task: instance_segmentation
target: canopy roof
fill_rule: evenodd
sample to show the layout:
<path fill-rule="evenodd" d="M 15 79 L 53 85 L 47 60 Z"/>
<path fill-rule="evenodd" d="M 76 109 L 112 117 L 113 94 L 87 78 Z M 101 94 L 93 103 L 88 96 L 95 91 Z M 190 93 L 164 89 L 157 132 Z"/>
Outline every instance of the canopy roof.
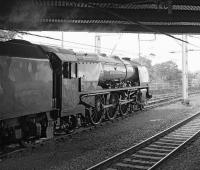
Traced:
<path fill-rule="evenodd" d="M 157 32 L 180 33 L 200 33 L 200 0 L 31 0 L 33 1 L 25 0 L 0 0 L 0 28 L 3 29 L 30 30 L 46 30 L 51 31 L 55 30 L 72 31 L 86 31 L 109 32 Z"/>

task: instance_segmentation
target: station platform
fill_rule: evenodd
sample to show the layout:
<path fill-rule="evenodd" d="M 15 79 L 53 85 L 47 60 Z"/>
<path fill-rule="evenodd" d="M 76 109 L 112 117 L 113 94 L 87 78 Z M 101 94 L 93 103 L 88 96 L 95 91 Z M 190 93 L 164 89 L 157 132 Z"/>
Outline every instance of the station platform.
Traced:
<path fill-rule="evenodd" d="M 123 118 L 120 118 L 112 122 L 106 122 L 102 125 L 82 132 L 70 135 L 68 138 L 58 141 L 53 140 L 44 145 L 31 149 L 25 153 L 19 154 L 15 157 L 0 161 L 0 169 L 4 170 L 28 170 L 32 169 L 37 170 L 77 170 L 86 169 L 140 142 L 166 129 L 188 117 L 200 111 L 200 94 L 195 95 L 189 96 L 190 105 L 183 105 L 181 101 L 144 111 L 135 112 L 128 116 Z M 180 170 L 185 169 L 200 169 L 200 160 L 199 162 L 200 154 L 200 137 L 183 151 L 177 154 L 171 159 L 160 167 L 159 168 L 163 170 L 176 169 Z"/>

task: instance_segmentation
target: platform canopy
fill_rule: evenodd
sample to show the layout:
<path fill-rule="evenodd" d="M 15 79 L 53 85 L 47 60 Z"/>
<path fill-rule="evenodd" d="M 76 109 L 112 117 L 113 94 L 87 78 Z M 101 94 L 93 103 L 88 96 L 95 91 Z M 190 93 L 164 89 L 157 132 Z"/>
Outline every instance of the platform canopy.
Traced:
<path fill-rule="evenodd" d="M 0 0 L 0 28 L 2 29 L 38 31 L 38 30 L 49 31 L 84 31 L 107 32 L 156 32 L 181 33 L 200 33 L 200 0 L 30 0 Z"/>

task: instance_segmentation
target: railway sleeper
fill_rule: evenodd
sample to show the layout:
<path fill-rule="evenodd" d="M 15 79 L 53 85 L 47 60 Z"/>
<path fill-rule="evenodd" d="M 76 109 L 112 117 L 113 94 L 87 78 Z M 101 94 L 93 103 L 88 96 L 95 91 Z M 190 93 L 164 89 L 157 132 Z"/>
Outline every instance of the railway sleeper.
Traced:
<path fill-rule="evenodd" d="M 143 155 L 136 153 L 131 155 L 133 159 L 138 159 L 147 160 L 158 161 L 163 158 L 161 157 L 163 156 L 157 155 L 158 156 L 153 155 L 155 156 L 149 155 Z"/>
<path fill-rule="evenodd" d="M 118 163 L 115 165 L 121 167 L 119 168 L 123 170 L 123 168 L 128 168 L 131 169 L 129 168 L 140 169 L 147 169 L 150 167 L 148 166 L 136 165 L 124 163 L 119 162 L 121 163 Z"/>
<path fill-rule="evenodd" d="M 142 150 L 146 151 L 157 152 L 164 153 L 168 153 L 172 150 L 170 149 L 168 149 L 164 148 L 166 149 L 162 148 L 156 148 L 150 147 L 146 147 Z"/>
<path fill-rule="evenodd" d="M 167 154 L 163 152 L 152 151 L 148 151 L 141 149 L 143 150 L 138 151 L 137 153 L 144 155 L 155 156 L 164 156 Z"/>
<path fill-rule="evenodd" d="M 195 133 L 196 132 L 184 133 L 186 132 L 182 132 L 176 131 L 178 132 L 174 132 L 172 135 L 182 136 L 187 137 L 192 137 Z"/>
<path fill-rule="evenodd" d="M 154 161 L 140 160 L 128 158 L 126 158 L 121 161 L 127 163 L 132 163 L 136 165 L 136 164 L 139 165 L 146 165 L 151 166 L 157 162 Z"/>
<path fill-rule="evenodd" d="M 171 134 L 166 137 L 171 138 L 183 139 L 183 140 L 191 137 L 193 135 L 180 135 L 176 133 L 172 133 L 174 134 Z"/>
<path fill-rule="evenodd" d="M 179 144 L 183 143 L 183 141 L 177 140 L 175 138 L 170 140 L 165 138 L 160 139 L 159 141 L 167 143 L 168 143 L 172 144 L 170 143 L 175 144 Z"/>
<path fill-rule="evenodd" d="M 171 136 L 167 136 L 163 138 L 163 139 L 171 141 L 175 140 L 178 141 L 183 142 L 189 137 L 181 137 Z"/>
<path fill-rule="evenodd" d="M 156 141 L 154 144 L 161 146 L 168 146 L 175 147 L 179 146 L 179 144 L 171 143 L 169 143 L 161 141 Z"/>

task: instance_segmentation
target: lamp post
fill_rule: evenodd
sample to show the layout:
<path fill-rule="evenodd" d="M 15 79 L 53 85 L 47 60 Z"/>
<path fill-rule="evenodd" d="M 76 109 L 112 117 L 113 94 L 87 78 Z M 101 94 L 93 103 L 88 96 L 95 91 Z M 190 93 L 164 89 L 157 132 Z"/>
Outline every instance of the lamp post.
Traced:
<path fill-rule="evenodd" d="M 141 52 L 140 49 L 141 51 L 140 42 L 140 34 L 138 32 L 138 51 L 139 63 L 141 63 Z"/>
<path fill-rule="evenodd" d="M 98 54 L 102 53 L 101 52 L 101 35 L 98 33 L 96 33 L 95 38 L 95 52 Z"/>

